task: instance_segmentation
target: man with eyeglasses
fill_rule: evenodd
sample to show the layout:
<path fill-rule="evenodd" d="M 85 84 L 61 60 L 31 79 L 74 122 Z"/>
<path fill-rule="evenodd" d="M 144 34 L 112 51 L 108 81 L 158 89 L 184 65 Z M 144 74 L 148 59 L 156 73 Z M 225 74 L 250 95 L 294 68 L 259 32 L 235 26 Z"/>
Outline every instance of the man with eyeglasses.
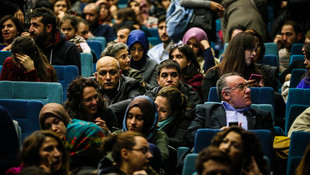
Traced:
<path fill-rule="evenodd" d="M 179 89 L 183 94 L 187 96 L 188 100 L 188 106 L 186 110 L 186 114 L 192 118 L 190 119 L 194 119 L 195 110 L 195 106 L 200 103 L 201 103 L 201 99 L 199 93 L 195 91 L 194 91 L 192 87 L 186 84 L 181 82 L 181 70 L 179 65 L 176 61 L 169 59 L 163 61 L 158 65 L 157 70 L 157 77 L 158 87 L 156 87 L 152 88 L 148 93 L 147 91 L 147 95 L 154 99 L 157 95 L 161 88 L 168 86 L 174 87 Z"/>
<path fill-rule="evenodd" d="M 131 55 L 129 55 L 128 50 L 128 48 L 126 44 L 115 42 L 110 42 L 103 52 L 101 53 L 100 57 L 109 56 L 116 58 L 120 65 L 121 70 L 123 75 L 126 76 L 133 78 L 137 80 L 141 83 L 141 85 L 145 86 L 144 80 L 140 71 L 136 69 L 130 67 L 130 63 Z"/>
<path fill-rule="evenodd" d="M 119 126 L 122 126 L 122 123 L 126 108 L 133 98 L 139 95 L 143 95 L 145 91 L 144 87 L 142 86 L 140 82 L 132 78 L 122 75 L 122 71 L 119 62 L 114 57 L 108 56 L 104 56 L 97 61 L 96 68 L 95 76 L 101 88 L 99 91 L 103 96 L 107 105 L 112 109 L 117 117 Z"/>
<path fill-rule="evenodd" d="M 287 23 L 286 21 L 282 27 L 281 32 L 281 33 L 276 35 L 274 42 L 275 43 L 278 45 L 279 52 L 279 68 L 281 73 L 286 69 L 288 68 L 290 59 L 290 54 L 291 48 L 294 43 L 298 43 L 301 42 L 302 36 L 302 31 L 300 25 L 293 21 L 287 21 Z"/>
<path fill-rule="evenodd" d="M 241 127 L 246 130 L 261 129 L 267 129 L 274 132 L 273 123 L 272 118 L 270 112 L 263 111 L 259 109 L 251 108 L 251 90 L 248 86 L 247 81 L 237 73 L 228 73 L 221 76 L 217 82 L 216 86 L 217 90 L 217 94 L 222 102 L 220 103 L 212 103 L 197 106 L 195 118 L 190 125 L 185 134 L 186 138 L 186 146 L 193 146 L 196 133 L 198 129 L 203 128 L 219 129 L 223 129 L 227 127 L 235 125 Z"/>

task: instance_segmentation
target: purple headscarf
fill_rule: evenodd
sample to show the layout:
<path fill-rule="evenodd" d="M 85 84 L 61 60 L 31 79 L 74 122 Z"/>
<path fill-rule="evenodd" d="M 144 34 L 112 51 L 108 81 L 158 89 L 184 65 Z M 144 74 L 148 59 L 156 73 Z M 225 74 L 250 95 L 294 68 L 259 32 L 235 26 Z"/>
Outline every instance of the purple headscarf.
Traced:
<path fill-rule="evenodd" d="M 195 38 L 197 39 L 198 43 L 200 43 L 200 41 L 205 39 L 208 40 L 208 37 L 206 33 L 201 29 L 197 27 L 193 27 L 188 30 L 187 31 L 184 35 L 182 41 L 185 44 L 187 44 L 188 40 L 194 37 Z"/>

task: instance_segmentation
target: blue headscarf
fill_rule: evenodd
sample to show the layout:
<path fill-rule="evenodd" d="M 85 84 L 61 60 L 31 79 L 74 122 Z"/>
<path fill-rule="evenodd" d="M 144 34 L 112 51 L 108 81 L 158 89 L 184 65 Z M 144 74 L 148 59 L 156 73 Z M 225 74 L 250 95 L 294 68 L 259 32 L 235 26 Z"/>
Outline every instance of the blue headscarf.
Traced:
<path fill-rule="evenodd" d="M 138 42 L 139 43 L 141 44 L 144 50 L 143 56 L 142 56 L 141 60 L 137 61 L 133 61 L 135 60 L 131 59 L 131 67 L 139 70 L 145 65 L 147 56 L 147 53 L 149 49 L 149 42 L 148 42 L 146 34 L 141 30 L 133 30 L 129 35 L 126 43 L 128 47 L 128 51 L 130 54 L 130 50 L 133 45 Z"/>
<path fill-rule="evenodd" d="M 147 139 L 148 140 L 150 140 L 154 134 L 156 130 L 157 126 L 158 119 L 157 108 L 154 102 L 150 97 L 146 96 L 138 96 L 134 98 L 134 99 L 128 106 L 126 110 L 125 115 L 123 121 L 123 132 L 124 132 L 128 131 L 126 120 L 127 120 L 129 110 L 134 107 L 139 107 L 142 112 L 143 116 L 143 120 L 144 122 L 142 132 Z"/>

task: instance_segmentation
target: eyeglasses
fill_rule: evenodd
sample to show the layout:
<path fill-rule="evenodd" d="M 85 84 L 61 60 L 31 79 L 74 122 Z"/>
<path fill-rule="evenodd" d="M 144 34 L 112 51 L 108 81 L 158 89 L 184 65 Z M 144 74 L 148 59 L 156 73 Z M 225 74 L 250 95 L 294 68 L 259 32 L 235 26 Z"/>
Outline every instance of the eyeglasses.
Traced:
<path fill-rule="evenodd" d="M 223 88 L 223 90 L 233 90 L 240 89 L 242 91 L 246 90 L 246 89 L 251 87 L 246 83 L 242 84 L 240 84 L 235 87 L 232 88 L 228 87 Z"/>
<path fill-rule="evenodd" d="M 149 147 L 142 147 L 144 148 L 134 149 L 130 149 L 132 150 L 139 151 L 143 153 L 143 154 L 147 154 L 146 153 L 150 152 L 150 151 Z"/>
<path fill-rule="evenodd" d="M 121 57 L 115 58 L 118 59 L 120 58 L 124 60 L 128 57 L 130 60 L 132 57 L 132 55 L 129 55 L 125 54 L 123 55 L 119 56 Z"/>
<path fill-rule="evenodd" d="M 140 53 L 143 53 L 144 51 L 145 50 L 141 47 L 137 49 L 138 48 L 133 47 L 129 49 L 131 50 L 130 51 L 134 53 L 137 51 Z"/>

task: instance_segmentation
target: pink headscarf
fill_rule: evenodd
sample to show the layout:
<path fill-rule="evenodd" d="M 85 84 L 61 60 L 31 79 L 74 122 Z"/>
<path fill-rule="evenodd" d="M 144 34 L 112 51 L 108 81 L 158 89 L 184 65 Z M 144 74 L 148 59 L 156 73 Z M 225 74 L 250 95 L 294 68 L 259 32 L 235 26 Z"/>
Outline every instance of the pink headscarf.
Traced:
<path fill-rule="evenodd" d="M 194 37 L 195 38 L 197 39 L 198 43 L 200 43 L 200 41 L 205 39 L 208 40 L 208 37 L 206 33 L 201 29 L 197 27 L 193 27 L 188 30 L 187 31 L 184 35 L 182 41 L 185 44 L 187 44 L 188 40 Z"/>

